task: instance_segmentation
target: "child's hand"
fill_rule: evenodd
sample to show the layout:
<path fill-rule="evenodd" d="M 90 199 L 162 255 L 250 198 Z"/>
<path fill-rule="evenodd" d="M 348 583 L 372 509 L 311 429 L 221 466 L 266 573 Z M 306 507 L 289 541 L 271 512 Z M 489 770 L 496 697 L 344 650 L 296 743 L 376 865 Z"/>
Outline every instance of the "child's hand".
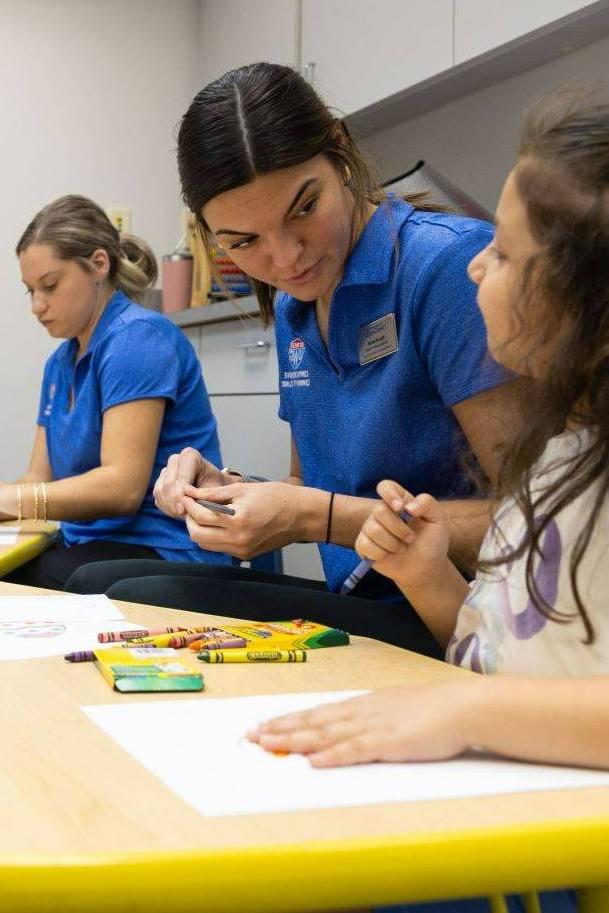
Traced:
<path fill-rule="evenodd" d="M 457 680 L 453 677 L 423 684 L 385 689 L 345 701 L 322 705 L 311 710 L 291 714 L 266 722 L 248 733 L 248 738 L 270 751 L 284 751 L 308 755 L 312 767 L 330 767 L 377 761 L 427 761 L 447 759 L 459 755 L 471 747 L 468 732 L 468 720 L 477 700 L 479 676 Z"/>
<path fill-rule="evenodd" d="M 360 556 L 373 561 L 375 570 L 392 579 L 403 589 L 422 586 L 437 574 L 439 565 L 446 560 L 449 541 L 448 527 L 441 514 L 438 502 L 428 494 L 421 494 L 414 498 L 395 482 L 386 480 L 379 483 L 376 490 L 383 500 L 373 510 L 361 529 L 354 547 Z M 404 509 L 414 518 L 407 523 L 398 516 Z"/>

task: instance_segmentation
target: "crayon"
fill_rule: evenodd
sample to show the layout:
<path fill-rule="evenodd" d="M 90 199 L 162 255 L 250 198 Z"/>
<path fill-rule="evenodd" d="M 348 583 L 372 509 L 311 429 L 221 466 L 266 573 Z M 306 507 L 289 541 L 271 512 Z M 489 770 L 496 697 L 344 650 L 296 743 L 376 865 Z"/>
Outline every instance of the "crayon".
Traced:
<path fill-rule="evenodd" d="M 214 638 L 212 637 L 199 638 L 189 643 L 189 649 L 196 651 L 203 649 L 225 649 L 242 648 L 247 646 L 248 642 L 246 638 L 238 637 L 231 637 L 225 633 L 223 637 Z"/>
<path fill-rule="evenodd" d="M 194 639 L 205 638 L 210 629 L 202 629 L 184 628 L 178 633 L 166 633 L 135 638 L 131 638 L 129 643 L 133 645 L 150 645 L 160 647 L 174 646 L 173 641 L 177 638 L 183 638 L 194 634 Z"/>
<path fill-rule="evenodd" d="M 76 651 L 64 655 L 64 660 L 68 662 L 73 662 L 75 663 L 95 660 L 95 655 L 93 651 Z"/>
<path fill-rule="evenodd" d="M 371 569 L 373 565 L 373 561 L 366 559 L 362 559 L 343 583 L 340 589 L 340 595 L 349 595 L 355 587 Z M 404 522 L 408 522 L 413 519 L 412 515 L 406 510 L 402 510 L 397 514 Z"/>
<path fill-rule="evenodd" d="M 165 647 L 169 646 L 171 641 L 176 637 L 176 633 L 168 633 L 164 634 L 133 639 L 128 642 L 132 646 L 144 646 Z"/>
<path fill-rule="evenodd" d="M 94 651 L 86 650 L 84 651 L 77 651 L 64 655 L 64 660 L 71 662 L 77 662 L 94 661 L 96 658 Z M 133 643 L 121 643 L 113 645 L 113 648 L 133 648 Z M 138 644 L 137 648 L 146 648 L 153 649 L 155 645 L 149 644 Z"/>
<path fill-rule="evenodd" d="M 168 643 L 168 647 L 179 648 L 187 646 L 196 641 L 200 642 L 202 637 L 201 632 L 191 633 L 182 632 L 181 634 L 173 634 Z M 246 642 L 244 638 L 235 639 L 235 646 L 245 646 Z M 232 646 L 232 641 L 227 641 L 226 646 Z M 224 646 L 225 644 L 218 640 L 218 646 Z M 212 638 L 214 646 L 217 642 Z"/>
<path fill-rule="evenodd" d="M 229 651 L 219 650 L 202 650 L 198 655 L 198 659 L 207 663 L 293 663 L 307 662 L 306 651 L 301 649 L 283 650 L 269 650 L 265 651 L 259 650 L 234 649 Z"/>
<path fill-rule="evenodd" d="M 102 632 L 97 635 L 99 643 L 105 643 L 125 641 L 146 637 L 167 634 L 177 633 L 187 630 L 185 627 L 167 627 L 155 629 L 143 629 L 127 631 L 109 632 Z"/>

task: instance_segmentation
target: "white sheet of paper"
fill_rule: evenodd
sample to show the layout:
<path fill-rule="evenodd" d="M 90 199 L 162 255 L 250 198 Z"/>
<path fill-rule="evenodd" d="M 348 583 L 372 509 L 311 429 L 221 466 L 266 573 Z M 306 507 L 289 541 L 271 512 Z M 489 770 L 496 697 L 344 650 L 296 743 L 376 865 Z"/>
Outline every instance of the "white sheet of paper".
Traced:
<path fill-rule="evenodd" d="M 0 596 L 0 660 L 26 659 L 60 655 L 79 650 L 92 649 L 98 645 L 97 634 L 103 630 L 130 630 L 139 626 L 126 621 L 122 612 L 104 595 L 76 595 L 63 594 L 55 596 Z"/>
<path fill-rule="evenodd" d="M 0 546 L 7 546 L 16 544 L 18 537 L 18 533 L 5 530 L 0 530 Z"/>
<path fill-rule="evenodd" d="M 476 757 L 429 763 L 397 764 L 382 763 L 321 770 L 313 769 L 305 757 L 296 755 L 278 757 L 245 740 L 245 730 L 273 716 L 347 698 L 363 692 L 327 692 L 211 699 L 203 695 L 197 700 L 82 707 L 83 711 L 112 738 L 179 796 L 204 816 L 217 816 L 365 805 L 592 786 L 609 786 L 609 772 L 537 765 Z"/>
<path fill-rule="evenodd" d="M 21 534 L 21 527 L 12 525 L 5 525 L 0 523 L 0 536 L 16 534 Z"/>

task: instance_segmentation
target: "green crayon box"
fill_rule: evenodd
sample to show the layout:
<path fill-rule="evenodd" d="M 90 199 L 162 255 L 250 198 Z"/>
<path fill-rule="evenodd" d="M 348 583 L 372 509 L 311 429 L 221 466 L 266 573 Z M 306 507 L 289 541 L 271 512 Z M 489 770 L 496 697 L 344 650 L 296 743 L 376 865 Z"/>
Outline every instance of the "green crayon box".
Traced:
<path fill-rule="evenodd" d="M 202 674 L 196 672 L 183 662 L 178 651 L 172 648 L 117 647 L 109 649 L 105 648 L 94 651 L 96 664 L 103 676 L 114 689 L 122 693 L 148 692 L 200 691 L 204 689 L 204 680 Z"/>

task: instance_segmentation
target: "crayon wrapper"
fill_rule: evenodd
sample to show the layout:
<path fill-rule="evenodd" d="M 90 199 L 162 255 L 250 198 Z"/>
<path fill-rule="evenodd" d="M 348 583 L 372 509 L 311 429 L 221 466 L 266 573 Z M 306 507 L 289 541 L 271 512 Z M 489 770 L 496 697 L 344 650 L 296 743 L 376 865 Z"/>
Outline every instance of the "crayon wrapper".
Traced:
<path fill-rule="evenodd" d="M 111 632 L 102 632 L 97 635 L 99 643 L 108 643 L 119 642 L 132 639 L 139 637 L 144 637 L 149 635 L 149 631 L 145 629 L 140 629 L 142 630 Z"/>
<path fill-rule="evenodd" d="M 147 645 L 160 648 L 167 647 L 171 647 L 173 642 L 178 635 L 174 633 L 164 633 L 166 634 L 148 636 L 130 639 L 130 645 L 135 645 L 142 646 Z"/>
<path fill-rule="evenodd" d="M 201 632 L 185 634 L 187 633 L 173 635 L 168 644 L 171 648 L 182 648 L 189 645 L 191 643 L 201 639 Z"/>
<path fill-rule="evenodd" d="M 295 649 L 297 650 L 270 650 L 266 651 L 260 650 L 203 650 L 198 655 L 198 659 L 204 662 L 213 664 L 234 663 L 301 663 L 307 661 L 307 655 L 305 650 Z"/>

